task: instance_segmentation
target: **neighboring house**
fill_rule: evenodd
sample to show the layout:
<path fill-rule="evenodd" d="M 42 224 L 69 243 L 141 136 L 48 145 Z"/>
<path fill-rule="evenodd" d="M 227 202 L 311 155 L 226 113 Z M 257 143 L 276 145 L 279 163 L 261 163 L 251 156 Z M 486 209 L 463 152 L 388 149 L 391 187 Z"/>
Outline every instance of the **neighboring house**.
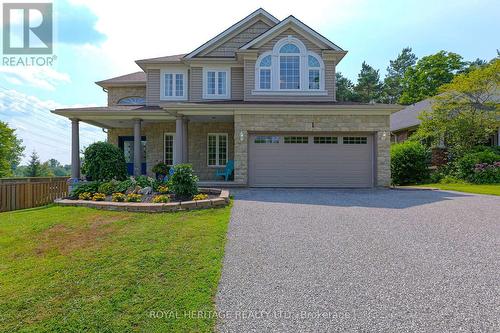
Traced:
<path fill-rule="evenodd" d="M 406 141 L 417 129 L 421 122 L 418 116 L 424 111 L 432 111 L 432 98 L 429 98 L 408 106 L 402 110 L 392 114 L 390 119 L 391 129 L 391 138 L 392 142 L 399 143 Z M 489 144 L 494 145 L 500 146 L 500 127 L 497 133 L 498 134 L 491 136 Z"/>
<path fill-rule="evenodd" d="M 59 109 L 52 112 L 72 120 L 72 150 L 73 178 L 79 177 L 79 120 L 108 130 L 108 141 L 123 148 L 130 174 L 152 174 L 151 169 L 158 162 L 165 162 L 170 165 L 190 163 L 201 180 L 214 180 L 216 170 L 225 167 L 229 160 L 234 160 L 234 184 L 258 187 L 268 186 L 299 187 L 361 187 L 386 186 L 390 184 L 390 114 L 401 109 L 398 105 L 338 103 L 335 97 L 335 68 L 347 52 L 291 15 L 281 22 L 263 9 L 259 9 L 189 53 L 135 61 L 143 71 L 97 82 L 108 94 L 108 107 Z"/>

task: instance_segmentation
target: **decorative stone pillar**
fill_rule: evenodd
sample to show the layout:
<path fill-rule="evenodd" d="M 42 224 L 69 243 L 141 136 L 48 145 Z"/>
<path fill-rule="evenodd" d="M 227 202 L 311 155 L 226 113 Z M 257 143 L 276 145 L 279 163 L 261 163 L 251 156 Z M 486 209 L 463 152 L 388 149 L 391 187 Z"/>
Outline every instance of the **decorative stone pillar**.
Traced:
<path fill-rule="evenodd" d="M 184 126 L 183 121 L 183 117 L 179 115 L 176 119 L 176 131 L 174 143 L 174 165 L 183 163 L 183 140 L 184 136 L 183 132 Z"/>
<path fill-rule="evenodd" d="M 142 154 L 141 133 L 141 120 L 139 119 L 134 119 L 134 176 L 136 177 L 141 175 L 142 171 Z"/>
<path fill-rule="evenodd" d="M 76 183 L 80 177 L 80 162 L 79 139 L 79 119 L 71 119 L 72 127 L 72 134 L 71 157 L 71 175 L 72 183 Z"/>

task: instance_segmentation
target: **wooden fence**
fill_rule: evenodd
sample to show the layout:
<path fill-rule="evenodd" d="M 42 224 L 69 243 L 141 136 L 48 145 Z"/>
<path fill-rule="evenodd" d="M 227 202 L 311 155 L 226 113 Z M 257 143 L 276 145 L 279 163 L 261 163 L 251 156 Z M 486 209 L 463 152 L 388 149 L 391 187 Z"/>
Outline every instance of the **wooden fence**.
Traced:
<path fill-rule="evenodd" d="M 69 177 L 52 177 L 48 178 L 40 177 L 34 177 L 30 178 L 0 178 L 0 212 L 37 207 L 52 203 L 54 199 L 64 197 L 68 195 L 68 188 L 67 181 Z"/>

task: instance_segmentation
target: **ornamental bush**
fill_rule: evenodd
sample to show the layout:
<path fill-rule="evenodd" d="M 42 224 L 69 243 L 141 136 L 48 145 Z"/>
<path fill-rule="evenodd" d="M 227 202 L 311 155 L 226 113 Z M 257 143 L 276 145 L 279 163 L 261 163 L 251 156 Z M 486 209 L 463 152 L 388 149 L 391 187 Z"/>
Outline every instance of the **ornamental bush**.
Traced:
<path fill-rule="evenodd" d="M 390 151 L 391 155 L 391 167 L 392 183 L 396 185 L 411 184 L 422 182 L 429 179 L 430 174 L 429 169 L 431 154 L 429 149 L 420 143 L 415 141 L 408 141 L 398 144 L 393 144 Z"/>
<path fill-rule="evenodd" d="M 179 199 L 184 200 L 188 200 L 198 193 L 198 189 L 197 185 L 198 177 L 194 173 L 191 164 L 179 164 L 175 166 L 174 172 L 170 179 L 170 189 Z"/>
<path fill-rule="evenodd" d="M 170 197 L 167 195 L 156 195 L 155 197 L 154 195 L 152 202 L 155 203 L 168 203 L 170 201 Z"/>
<path fill-rule="evenodd" d="M 112 201 L 115 202 L 124 202 L 126 200 L 127 196 L 125 194 L 118 192 L 112 194 Z"/>
<path fill-rule="evenodd" d="M 123 151 L 111 143 L 103 142 L 96 142 L 87 147 L 84 152 L 84 160 L 82 168 L 82 172 L 86 175 L 87 179 L 92 180 L 108 181 L 112 179 L 123 180 L 127 177 L 126 165 Z"/>
<path fill-rule="evenodd" d="M 455 162 L 456 172 L 456 176 L 461 179 L 474 182 L 475 172 L 476 165 L 481 164 L 492 164 L 495 162 L 500 161 L 500 155 L 491 150 L 488 149 L 480 151 L 468 153 L 464 155 L 459 159 Z"/>
<path fill-rule="evenodd" d="M 485 163 L 476 164 L 474 168 L 473 173 L 469 178 L 470 181 L 477 184 L 489 184 L 500 183 L 500 161 L 497 161 L 491 164 Z"/>

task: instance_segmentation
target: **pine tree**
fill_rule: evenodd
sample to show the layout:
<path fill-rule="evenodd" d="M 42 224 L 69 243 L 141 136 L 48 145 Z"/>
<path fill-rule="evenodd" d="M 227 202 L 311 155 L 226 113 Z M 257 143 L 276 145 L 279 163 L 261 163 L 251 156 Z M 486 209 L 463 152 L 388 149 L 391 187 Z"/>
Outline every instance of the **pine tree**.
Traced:
<path fill-rule="evenodd" d="M 41 175 L 41 162 L 40 162 L 38 154 L 34 150 L 30 156 L 30 160 L 26 170 L 26 176 L 29 177 L 40 177 Z"/>
<path fill-rule="evenodd" d="M 415 65 L 417 58 L 410 47 L 406 47 L 400 53 L 395 60 L 391 60 L 389 65 L 387 68 L 387 74 L 384 80 L 382 98 L 382 102 L 392 104 L 397 103 L 401 95 L 403 88 L 402 84 L 402 80 L 407 69 Z"/>
<path fill-rule="evenodd" d="M 361 70 L 358 76 L 358 81 L 354 89 L 356 95 L 354 100 L 365 103 L 377 102 L 380 100 L 382 85 L 380 79 L 379 70 L 376 70 L 365 62 L 363 62 Z"/>

